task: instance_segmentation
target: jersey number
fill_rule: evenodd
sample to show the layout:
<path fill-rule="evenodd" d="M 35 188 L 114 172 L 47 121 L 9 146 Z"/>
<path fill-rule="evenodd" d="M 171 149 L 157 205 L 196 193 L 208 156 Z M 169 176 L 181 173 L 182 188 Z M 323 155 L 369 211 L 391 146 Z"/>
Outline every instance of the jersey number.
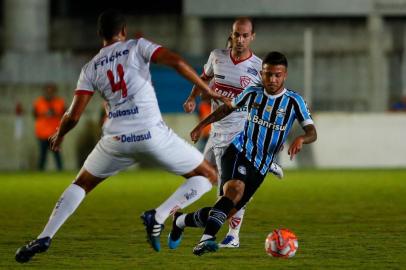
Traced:
<path fill-rule="evenodd" d="M 122 65 L 120 64 L 118 64 L 117 68 L 117 72 L 119 77 L 119 81 L 116 83 L 114 80 L 114 75 L 111 69 L 107 71 L 107 76 L 108 78 L 113 92 L 120 91 L 121 89 L 122 96 L 123 98 L 127 97 L 127 87 L 124 78 L 124 70 Z"/>

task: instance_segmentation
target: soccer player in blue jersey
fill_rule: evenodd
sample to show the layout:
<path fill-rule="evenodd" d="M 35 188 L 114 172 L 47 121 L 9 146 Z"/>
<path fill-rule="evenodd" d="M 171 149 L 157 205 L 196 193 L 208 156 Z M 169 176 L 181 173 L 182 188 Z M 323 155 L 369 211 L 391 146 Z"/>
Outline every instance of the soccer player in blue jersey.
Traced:
<path fill-rule="evenodd" d="M 288 62 L 285 56 L 278 52 L 271 52 L 263 59 L 261 75 L 263 86 L 252 86 L 246 89 L 234 99 L 230 105 L 223 105 L 196 126 L 191 133 L 192 140 L 196 142 L 199 138 L 202 129 L 207 125 L 223 118 L 236 109 L 246 105 L 249 111 L 244 130 L 237 135 L 222 157 L 222 168 L 223 174 L 221 175 L 222 195 L 213 207 L 205 207 L 193 213 L 187 214 L 176 213 L 169 239 L 173 247 L 179 245 L 185 227 L 204 227 L 204 232 L 200 241 L 193 250 L 194 254 L 199 256 L 207 252 L 215 252 L 218 248 L 215 236 L 228 217 L 245 205 L 256 191 L 263 181 L 276 154 L 281 148 L 296 118 L 305 132 L 294 139 L 288 150 L 291 160 L 300 151 L 303 145 L 314 142 L 317 138 L 317 133 L 305 101 L 299 94 L 284 87 L 284 83 L 287 77 Z"/>

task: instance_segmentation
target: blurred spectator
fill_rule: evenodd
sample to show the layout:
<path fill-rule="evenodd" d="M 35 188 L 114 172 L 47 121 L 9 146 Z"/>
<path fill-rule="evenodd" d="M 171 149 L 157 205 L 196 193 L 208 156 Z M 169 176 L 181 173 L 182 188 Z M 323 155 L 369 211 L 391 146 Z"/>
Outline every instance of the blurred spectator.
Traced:
<path fill-rule="evenodd" d="M 406 112 L 406 96 L 403 96 L 400 101 L 399 101 L 395 103 L 391 106 L 390 111 L 401 112 Z"/>
<path fill-rule="evenodd" d="M 43 95 L 39 97 L 34 101 L 33 106 L 33 112 L 35 119 L 35 134 L 38 139 L 39 143 L 39 152 L 38 169 L 42 171 L 45 169 L 46 159 L 49 148 L 48 138 L 52 135 L 59 126 L 62 117 L 65 111 L 65 103 L 63 99 L 56 96 L 57 88 L 55 84 L 48 84 L 44 86 Z M 57 168 L 59 171 L 63 169 L 62 159 L 59 152 L 53 152 Z"/>

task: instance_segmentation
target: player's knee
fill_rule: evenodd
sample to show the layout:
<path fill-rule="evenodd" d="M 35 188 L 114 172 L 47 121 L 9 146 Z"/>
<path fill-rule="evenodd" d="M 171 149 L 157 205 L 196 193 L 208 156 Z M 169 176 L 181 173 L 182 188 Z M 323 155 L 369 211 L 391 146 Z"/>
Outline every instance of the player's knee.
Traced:
<path fill-rule="evenodd" d="M 228 198 L 232 200 L 235 204 L 239 202 L 243 195 L 245 186 L 244 182 L 243 182 L 239 180 L 231 180 L 226 183 L 224 187 L 224 195 Z"/>
<path fill-rule="evenodd" d="M 209 179 L 209 181 L 213 184 L 217 184 L 217 179 L 218 175 L 216 169 L 209 163 L 208 163 L 205 159 L 202 164 L 195 170 L 196 174 L 199 175 L 203 176 Z"/>
<path fill-rule="evenodd" d="M 76 185 L 77 185 L 84 189 L 86 193 L 88 193 L 95 188 L 98 184 L 104 180 L 104 178 L 99 178 L 92 175 L 88 172 L 86 170 L 82 170 L 77 177 L 73 183 Z"/>

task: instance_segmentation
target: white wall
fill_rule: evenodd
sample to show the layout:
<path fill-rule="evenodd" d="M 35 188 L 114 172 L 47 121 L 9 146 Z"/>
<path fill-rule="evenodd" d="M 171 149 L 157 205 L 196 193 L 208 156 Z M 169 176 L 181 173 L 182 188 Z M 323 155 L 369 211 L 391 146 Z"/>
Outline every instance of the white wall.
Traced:
<path fill-rule="evenodd" d="M 321 113 L 314 115 L 314 118 L 318 133 L 318 140 L 310 147 L 315 166 L 319 168 L 363 168 L 367 167 L 380 168 L 389 168 L 406 167 L 406 113 L 355 114 L 345 113 Z M 290 162 L 286 153 L 288 144 L 280 157 L 282 165 L 286 167 L 296 167 L 298 162 Z"/>

